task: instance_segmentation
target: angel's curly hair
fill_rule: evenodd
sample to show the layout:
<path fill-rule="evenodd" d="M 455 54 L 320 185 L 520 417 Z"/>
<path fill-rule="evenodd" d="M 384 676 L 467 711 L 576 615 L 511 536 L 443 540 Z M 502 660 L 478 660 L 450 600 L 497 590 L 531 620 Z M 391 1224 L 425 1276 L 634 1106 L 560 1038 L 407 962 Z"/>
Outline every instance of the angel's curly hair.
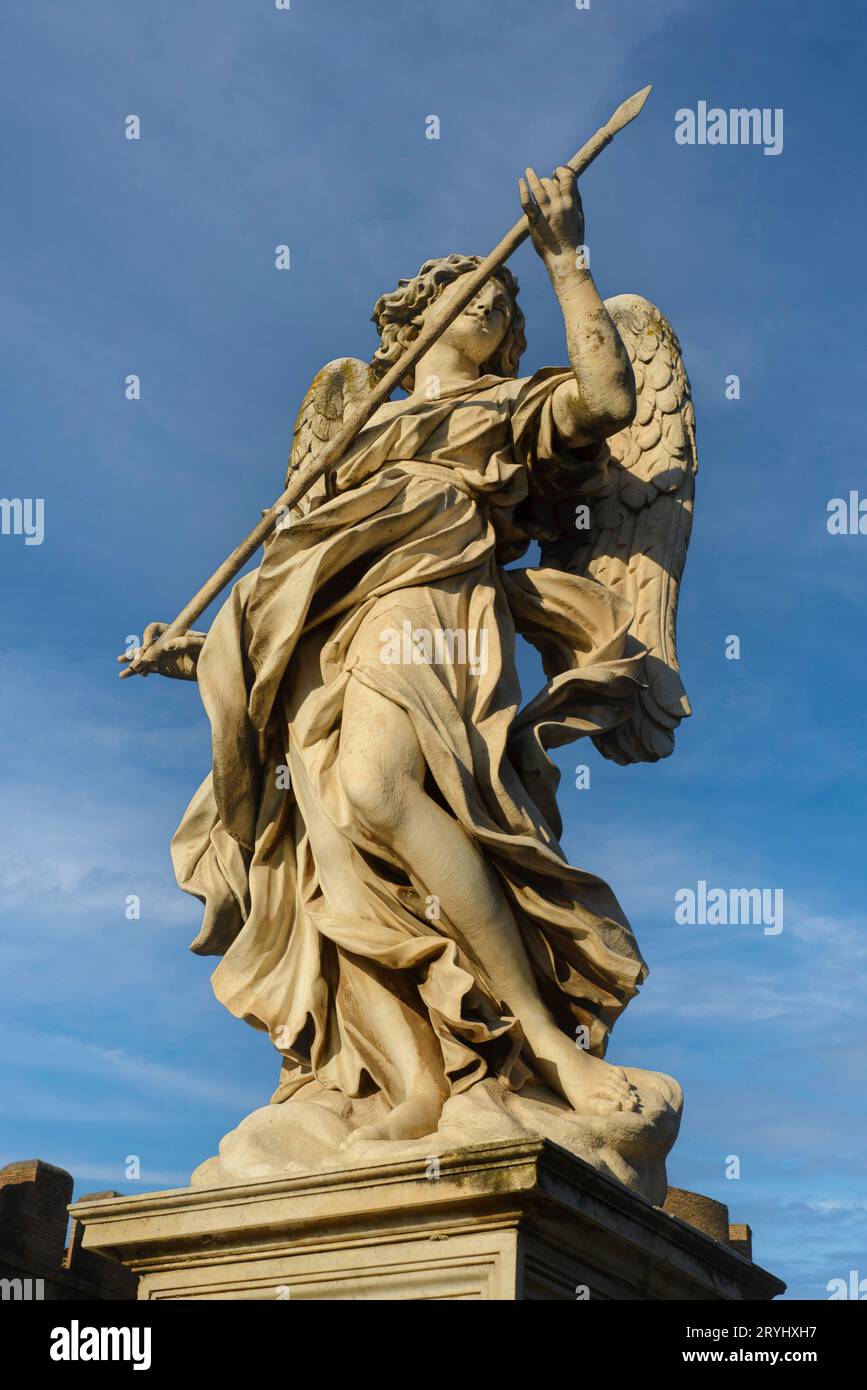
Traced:
<path fill-rule="evenodd" d="M 380 346 L 374 354 L 371 364 L 375 376 L 381 379 L 418 336 L 425 311 L 439 296 L 446 287 L 460 276 L 476 269 L 481 262 L 481 257 L 453 254 L 446 257 L 426 261 L 414 278 L 400 280 L 397 289 L 377 299 L 371 318 L 380 333 Z M 505 377 L 516 377 L 521 356 L 526 347 L 525 320 L 517 301 L 519 286 L 517 279 L 507 267 L 501 266 L 493 277 L 507 291 L 512 303 L 512 317 L 504 339 L 491 359 L 481 369 Z M 405 390 L 412 391 L 413 382 L 411 375 L 400 383 Z"/>

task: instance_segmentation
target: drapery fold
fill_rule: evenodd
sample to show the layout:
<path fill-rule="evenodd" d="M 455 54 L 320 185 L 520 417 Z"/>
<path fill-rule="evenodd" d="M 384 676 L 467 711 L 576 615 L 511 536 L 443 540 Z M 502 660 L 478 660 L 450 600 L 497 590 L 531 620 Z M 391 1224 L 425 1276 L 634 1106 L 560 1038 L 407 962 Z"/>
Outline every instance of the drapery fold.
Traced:
<path fill-rule="evenodd" d="M 436 795 L 495 867 L 547 1002 L 563 1028 L 587 1027 L 592 1052 L 603 1054 L 609 1029 L 647 972 L 629 927 L 607 883 L 567 863 L 559 845 L 558 774 L 546 749 L 611 727 L 625 717 L 641 678 L 641 656 L 627 640 L 630 606 L 598 584 L 553 569 L 505 569 L 528 545 L 514 512 L 532 488 L 556 490 L 558 477 L 583 475 L 590 493 L 604 475 L 604 451 L 582 458 L 559 449 L 550 398 L 568 371 L 547 368 L 524 381 L 490 377 L 431 402 L 395 403 L 363 431 L 336 471 L 336 496 L 319 495 L 271 537 L 259 569 L 240 580 L 217 616 L 199 657 L 198 681 L 212 730 L 213 769 L 187 810 L 171 846 L 178 882 L 206 906 L 194 951 L 224 956 L 213 975 L 215 993 L 230 1011 L 267 1032 L 285 1059 L 280 1101 L 311 1080 L 349 1096 L 393 1091 L 393 1049 L 422 1030 L 434 1033 L 453 1092 L 491 1073 L 515 1088 L 527 1078 L 520 1027 L 442 915 L 431 920 L 427 901 L 388 845 L 375 843 L 353 817 L 339 774 L 339 736 L 348 681 L 361 681 L 404 710 L 412 722 Z M 438 659 L 386 659 L 387 634 L 469 633 L 475 660 Z M 522 710 L 515 660 L 516 633 L 541 651 L 548 683 Z"/>

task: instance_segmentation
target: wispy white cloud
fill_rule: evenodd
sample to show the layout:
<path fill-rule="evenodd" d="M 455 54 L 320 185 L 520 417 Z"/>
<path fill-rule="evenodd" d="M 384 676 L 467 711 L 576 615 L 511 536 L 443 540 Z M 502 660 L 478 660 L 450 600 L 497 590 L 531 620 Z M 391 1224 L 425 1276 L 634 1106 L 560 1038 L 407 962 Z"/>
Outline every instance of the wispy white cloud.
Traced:
<path fill-rule="evenodd" d="M 250 1106 L 255 1097 L 251 1097 L 249 1089 L 234 1085 L 173 1063 L 160 1062 L 132 1053 L 122 1047 L 108 1047 L 65 1034 L 22 1030 L 13 1037 L 22 1057 L 24 1070 L 49 1068 L 53 1079 L 62 1076 L 89 1077 L 123 1088 L 123 1093 L 129 1095 L 130 1089 L 149 1100 L 160 1097 L 183 1098 L 195 1101 L 197 1105 Z"/>
<path fill-rule="evenodd" d="M 867 1213 L 867 1199 L 860 1197 L 850 1197 L 846 1198 L 826 1198 L 807 1200 L 805 1205 L 811 1210 L 825 1214 L 848 1213 Z"/>
<path fill-rule="evenodd" d="M 75 1176 L 76 1185 L 75 1200 L 80 1200 L 85 1194 L 82 1184 L 104 1183 L 107 1190 L 118 1190 L 125 1194 L 133 1195 L 141 1191 L 189 1186 L 190 1173 L 184 1169 L 152 1168 L 143 1163 L 138 1180 L 127 1177 L 125 1162 L 108 1163 L 90 1158 L 80 1158 L 75 1153 L 67 1154 L 61 1152 L 54 1157 L 53 1162 Z"/>

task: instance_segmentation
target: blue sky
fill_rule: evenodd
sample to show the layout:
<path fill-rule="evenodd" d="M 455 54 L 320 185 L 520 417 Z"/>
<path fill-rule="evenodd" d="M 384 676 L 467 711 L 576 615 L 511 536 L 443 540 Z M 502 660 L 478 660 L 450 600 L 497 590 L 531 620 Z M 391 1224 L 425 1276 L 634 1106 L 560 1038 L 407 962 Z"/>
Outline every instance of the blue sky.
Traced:
<path fill-rule="evenodd" d="M 622 770 L 580 745 L 560 751 L 566 846 L 573 861 L 612 881 L 652 968 L 649 981 L 614 1032 L 611 1059 L 673 1072 L 687 1092 L 683 1129 L 670 1163 L 671 1182 L 728 1201 L 733 1219 L 753 1224 L 756 1256 L 803 1298 L 825 1298 L 828 1280 L 867 1270 L 865 982 L 865 668 L 867 664 L 867 536 L 829 536 L 827 501 L 867 487 L 863 450 L 864 16 L 850 3 L 794 6 L 781 0 L 593 0 L 587 12 L 567 0 L 440 0 L 430 5 L 297 0 L 283 13 L 268 0 L 82 0 L 74 7 L 46 0 L 7 15 L 0 134 L 6 179 L 0 260 L 4 326 L 2 496 L 45 498 L 45 543 L 0 536 L 2 939 L 3 1003 L 0 1162 L 36 1155 L 72 1170 L 79 1192 L 180 1186 L 230 1127 L 271 1093 L 278 1064 L 265 1039 L 228 1016 L 210 994 L 210 962 L 187 953 L 200 912 L 174 885 L 167 842 L 209 762 L 208 727 L 192 684 L 117 680 L 113 656 L 152 618 L 169 619 L 279 492 L 295 409 L 314 372 L 333 356 L 373 352 L 372 302 L 430 255 L 488 250 L 517 215 L 516 178 L 529 161 L 542 172 L 568 157 L 625 96 L 651 81 L 655 90 L 641 118 L 603 155 L 582 183 L 593 271 L 603 294 L 638 291 L 657 302 L 679 331 L 696 398 L 701 466 L 694 535 L 682 594 L 679 650 L 695 712 L 668 763 Z M 674 893 L 703 879 L 713 886 L 783 888 L 784 931 L 674 924 Z M 699 103 L 784 109 L 784 151 L 676 144 L 675 111 Z M 525 370 L 565 362 L 562 322 L 544 271 L 527 245 L 514 258 L 529 327 Z M 274 270 L 276 244 L 291 245 L 292 270 Z M 591 765 L 591 790 L 575 791 L 573 767 Z M 125 920 L 126 895 L 141 896 L 141 921 Z M 124 399 L 127 374 L 141 376 L 141 400 Z M 141 1157 L 141 1181 L 124 1180 L 128 1154 Z M 141 140 L 123 138 L 129 113 L 141 117 Z M 427 115 L 440 116 L 441 140 L 425 139 Z M 724 658 L 728 635 L 741 637 L 740 661 Z M 740 376 L 741 399 L 726 400 L 725 377 Z M 740 1179 L 724 1177 L 728 1155 L 740 1157 Z M 524 657 L 528 694 L 538 673 Z"/>

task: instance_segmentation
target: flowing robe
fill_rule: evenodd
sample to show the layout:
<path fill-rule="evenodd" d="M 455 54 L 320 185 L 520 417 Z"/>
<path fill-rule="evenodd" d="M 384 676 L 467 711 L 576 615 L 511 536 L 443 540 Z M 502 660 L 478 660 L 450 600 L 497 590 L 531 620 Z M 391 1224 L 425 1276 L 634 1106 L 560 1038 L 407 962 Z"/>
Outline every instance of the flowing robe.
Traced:
<path fill-rule="evenodd" d="M 189 806 L 171 847 L 178 882 L 205 903 L 204 928 L 191 949 L 224 957 L 212 975 L 215 994 L 232 1013 L 268 1033 L 284 1060 L 278 1102 L 308 1083 L 352 1097 L 394 1092 L 394 1053 L 404 1031 L 433 1030 L 453 1094 L 490 1075 L 516 1090 L 529 1078 L 520 1025 L 444 914 L 387 845 L 368 834 L 353 814 L 339 775 L 339 735 L 348 683 L 359 680 L 407 712 L 425 758 L 427 791 L 459 822 L 497 873 L 529 954 L 540 993 L 569 1036 L 582 1024 L 592 1052 L 603 1055 L 609 1029 L 647 972 L 632 933 L 607 883 L 567 863 L 558 841 L 557 772 L 545 749 L 610 728 L 627 716 L 641 677 L 641 654 L 628 636 L 631 606 L 593 581 L 556 570 L 504 568 L 528 548 L 519 509 L 532 491 L 556 497 L 558 480 L 583 478 L 588 495 L 604 481 L 605 449 L 569 453 L 558 443 L 551 397 L 568 370 L 545 369 L 524 380 L 488 376 L 432 401 L 394 403 L 364 429 L 337 469 L 334 497 L 320 487 L 311 506 L 272 535 L 259 569 L 239 580 L 214 622 L 198 660 L 198 682 L 212 728 L 213 770 Z M 541 651 L 548 684 L 522 710 L 515 658 L 516 632 Z"/>

